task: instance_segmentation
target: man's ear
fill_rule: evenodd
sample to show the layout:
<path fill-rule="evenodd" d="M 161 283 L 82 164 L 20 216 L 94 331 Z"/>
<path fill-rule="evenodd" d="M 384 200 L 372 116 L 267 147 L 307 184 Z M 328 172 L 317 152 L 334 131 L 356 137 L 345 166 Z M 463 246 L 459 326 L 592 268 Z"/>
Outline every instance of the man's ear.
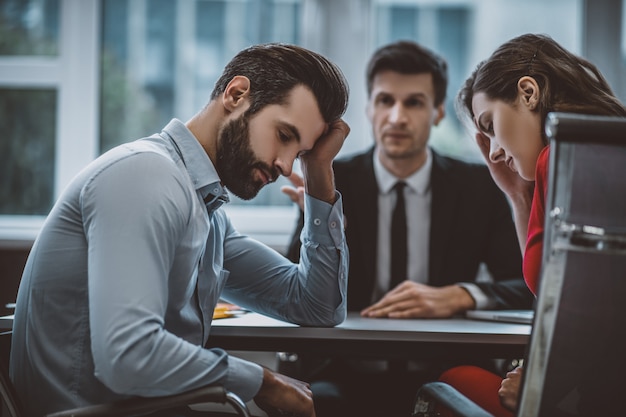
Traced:
<path fill-rule="evenodd" d="M 537 81 L 532 77 L 528 76 L 524 76 L 519 79 L 517 84 L 518 94 L 518 101 L 529 108 L 530 110 L 534 110 L 538 104 L 539 98 L 539 87 Z"/>
<path fill-rule="evenodd" d="M 445 106 L 442 102 L 442 104 L 438 105 L 435 110 L 435 116 L 433 122 L 434 127 L 435 126 L 439 126 L 438 125 L 445 116 L 446 114 L 445 110 Z"/>
<path fill-rule="evenodd" d="M 233 112 L 244 104 L 249 96 L 250 90 L 250 81 L 247 77 L 238 75 L 234 77 L 228 84 L 222 96 L 222 101 L 225 109 L 229 112 Z"/>
<path fill-rule="evenodd" d="M 373 121 L 373 105 L 369 99 L 365 107 L 365 113 L 367 118 L 370 123 Z"/>

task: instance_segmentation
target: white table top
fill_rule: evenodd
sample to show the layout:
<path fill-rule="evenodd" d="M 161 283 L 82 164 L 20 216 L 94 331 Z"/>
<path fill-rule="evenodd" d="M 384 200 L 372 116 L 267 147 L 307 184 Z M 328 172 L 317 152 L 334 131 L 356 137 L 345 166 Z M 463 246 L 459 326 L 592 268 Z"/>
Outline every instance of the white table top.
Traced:
<path fill-rule="evenodd" d="M 530 332 L 531 326 L 522 324 L 503 323 L 461 318 L 443 319 L 381 319 L 365 318 L 355 313 L 349 313 L 347 319 L 341 324 L 333 328 L 311 327 L 303 327 L 275 319 L 255 313 L 250 313 L 230 318 L 213 320 L 211 333 L 220 335 L 239 334 L 244 328 L 248 335 L 289 334 L 293 337 L 303 337 L 308 338 L 318 336 L 330 335 L 343 338 L 360 338 L 361 332 L 380 339 L 407 340 L 415 340 L 416 333 L 422 335 L 430 334 L 434 335 L 469 335 L 507 337 L 526 339 Z"/>
<path fill-rule="evenodd" d="M 209 345 L 239 350 L 295 351 L 304 349 L 321 350 L 337 353 L 349 353 L 355 350 L 370 354 L 381 351 L 389 352 L 396 351 L 400 354 L 445 356 L 467 354 L 471 356 L 514 357 L 521 356 L 529 339 L 531 325 L 501 323 L 460 318 L 444 319 L 376 319 L 360 317 L 357 313 L 349 313 L 347 319 L 341 324 L 335 327 L 303 327 L 267 317 L 256 313 L 248 313 L 231 318 L 213 320 Z M 0 331 L 12 329 L 13 316 L 2 316 L 0 320 Z M 492 356 L 502 351 L 502 356 Z"/>
<path fill-rule="evenodd" d="M 521 356 L 529 339 L 531 326 L 524 324 L 513 324 L 456 318 L 450 319 L 376 319 L 359 317 L 358 313 L 349 313 L 347 319 L 335 328 L 303 327 L 287 323 L 254 313 L 249 313 L 241 316 L 213 321 L 209 345 L 222 346 L 232 349 L 245 350 L 299 350 L 308 347 L 315 350 L 324 349 L 335 352 L 359 350 L 367 351 L 392 350 L 397 349 L 406 353 L 428 350 L 430 354 L 438 355 L 430 349 L 444 349 L 440 353 L 445 356 L 449 352 L 459 353 L 470 348 L 470 357 L 480 353 L 481 348 L 488 357 L 500 351 L 504 354 L 496 357 L 509 357 L 505 353 L 518 353 L 512 357 Z"/>

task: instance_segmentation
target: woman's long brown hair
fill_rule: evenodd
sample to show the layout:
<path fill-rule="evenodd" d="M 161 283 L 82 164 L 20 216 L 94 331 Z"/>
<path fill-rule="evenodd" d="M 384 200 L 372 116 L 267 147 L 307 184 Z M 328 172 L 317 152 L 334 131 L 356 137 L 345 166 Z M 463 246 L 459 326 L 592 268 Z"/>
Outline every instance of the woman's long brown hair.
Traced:
<path fill-rule="evenodd" d="M 461 119 L 469 117 L 469 122 L 473 123 L 472 99 L 474 95 L 480 92 L 485 93 L 489 99 L 513 103 L 517 96 L 517 83 L 522 76 L 532 76 L 537 82 L 540 89 L 540 96 L 536 110 L 540 113 L 543 127 L 548 113 L 553 111 L 612 116 L 626 116 L 626 108 L 615 96 L 606 80 L 594 64 L 568 51 L 547 35 L 525 34 L 512 39 L 502 45 L 487 59 L 479 64 L 457 95 L 456 110 Z"/>

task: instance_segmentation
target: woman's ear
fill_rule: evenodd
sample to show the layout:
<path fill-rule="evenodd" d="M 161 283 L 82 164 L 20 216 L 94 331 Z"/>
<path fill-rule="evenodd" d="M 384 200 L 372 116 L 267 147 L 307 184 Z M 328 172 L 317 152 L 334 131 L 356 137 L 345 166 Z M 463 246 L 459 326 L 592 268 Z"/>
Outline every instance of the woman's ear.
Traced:
<path fill-rule="evenodd" d="M 244 104 L 250 93 L 250 80 L 244 76 L 235 76 L 227 85 L 222 96 L 222 101 L 225 109 L 229 112 L 233 112 Z"/>
<path fill-rule="evenodd" d="M 528 76 L 524 76 L 519 79 L 517 84 L 518 94 L 518 101 L 529 108 L 531 110 L 535 110 L 538 104 L 539 98 L 539 86 L 537 82 L 533 77 Z"/>

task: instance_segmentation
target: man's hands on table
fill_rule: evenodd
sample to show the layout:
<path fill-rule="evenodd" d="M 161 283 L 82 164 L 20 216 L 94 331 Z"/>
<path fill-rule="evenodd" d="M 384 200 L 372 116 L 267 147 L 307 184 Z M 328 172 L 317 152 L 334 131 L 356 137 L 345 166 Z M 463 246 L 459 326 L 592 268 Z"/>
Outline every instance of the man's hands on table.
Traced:
<path fill-rule="evenodd" d="M 390 291 L 377 302 L 361 311 L 361 315 L 365 317 L 380 318 L 384 317 L 391 318 L 447 318 L 475 307 L 475 302 L 468 292 L 458 285 L 453 285 L 441 287 L 435 287 L 406 280 Z"/>

